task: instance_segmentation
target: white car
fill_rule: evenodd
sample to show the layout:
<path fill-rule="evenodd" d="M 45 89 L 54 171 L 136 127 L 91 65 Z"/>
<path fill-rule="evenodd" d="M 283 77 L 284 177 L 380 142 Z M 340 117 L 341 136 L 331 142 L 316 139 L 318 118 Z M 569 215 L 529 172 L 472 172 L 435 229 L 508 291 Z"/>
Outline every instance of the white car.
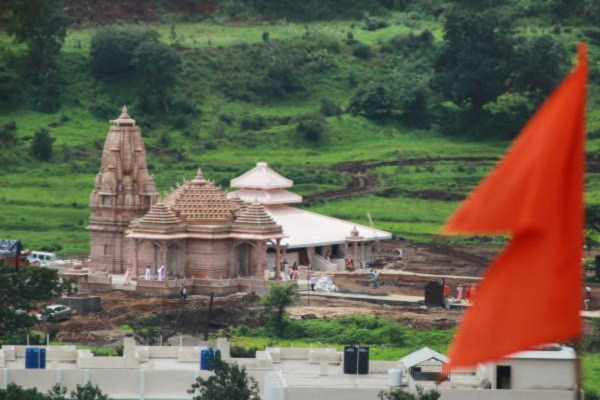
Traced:
<path fill-rule="evenodd" d="M 71 315 L 71 308 L 64 305 L 56 304 L 54 305 L 50 305 L 45 308 L 41 313 L 36 316 L 39 321 L 47 321 L 56 322 L 70 319 Z"/>
<path fill-rule="evenodd" d="M 42 265 L 54 263 L 58 261 L 59 259 L 55 253 L 38 251 L 32 251 L 30 255 L 27 258 L 27 259 L 31 265 Z"/>

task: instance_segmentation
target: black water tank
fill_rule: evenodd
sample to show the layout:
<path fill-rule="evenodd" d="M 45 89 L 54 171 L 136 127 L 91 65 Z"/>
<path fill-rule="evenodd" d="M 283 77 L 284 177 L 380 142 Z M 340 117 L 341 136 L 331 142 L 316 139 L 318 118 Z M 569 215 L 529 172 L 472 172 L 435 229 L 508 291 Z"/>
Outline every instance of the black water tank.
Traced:
<path fill-rule="evenodd" d="M 343 359 L 343 370 L 344 374 L 357 374 L 357 347 L 353 346 L 347 346 L 344 348 Z"/>
<path fill-rule="evenodd" d="M 368 374 L 369 372 L 369 348 L 367 347 L 359 347 L 358 350 L 357 358 L 358 368 L 358 374 Z"/>

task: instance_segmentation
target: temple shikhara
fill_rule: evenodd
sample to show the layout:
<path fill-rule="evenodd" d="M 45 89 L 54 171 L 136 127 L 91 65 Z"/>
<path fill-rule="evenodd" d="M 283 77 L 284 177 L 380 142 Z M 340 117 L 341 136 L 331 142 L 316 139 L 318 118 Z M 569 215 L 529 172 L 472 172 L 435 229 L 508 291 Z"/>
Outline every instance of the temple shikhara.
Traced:
<path fill-rule="evenodd" d="M 89 227 L 91 246 L 89 268 L 93 274 L 123 274 L 128 268 L 138 280 L 138 286 L 165 287 L 209 285 L 211 280 L 237 279 L 241 281 L 254 279 L 262 281 L 266 275 L 279 279 L 284 273 L 280 268 L 295 265 L 304 270 L 343 270 L 351 258 L 353 265 L 363 266 L 373 258 L 373 246 L 379 241 L 392 238 L 390 233 L 303 210 L 289 205 L 302 203 L 302 197 L 287 190 L 293 186 L 293 182 L 271 170 L 265 162 L 259 162 L 253 169 L 231 181 L 232 192 L 226 192 L 205 177 L 199 168 L 194 178 L 178 184 L 163 198 L 159 198 L 153 178 L 147 168 L 146 152 L 140 129 L 124 107 L 118 119 L 112 120 L 102 154 L 101 163 L 90 198 L 91 217 Z M 160 265 L 165 266 L 165 279 L 161 282 L 142 282 L 148 265 L 153 272 Z"/>

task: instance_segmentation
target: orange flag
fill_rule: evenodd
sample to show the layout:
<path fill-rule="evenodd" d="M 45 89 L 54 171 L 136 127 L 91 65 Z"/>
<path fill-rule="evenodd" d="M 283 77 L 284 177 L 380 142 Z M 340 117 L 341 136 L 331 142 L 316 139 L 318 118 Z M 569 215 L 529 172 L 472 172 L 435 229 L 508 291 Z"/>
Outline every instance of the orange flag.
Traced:
<path fill-rule="evenodd" d="M 581 304 L 583 227 L 584 123 L 587 74 L 586 46 L 579 44 L 577 65 L 525 126 L 506 155 L 464 202 L 443 228 L 443 233 L 510 234 L 511 242 L 492 264 L 478 287 L 476 302 L 466 313 L 451 346 L 449 368 L 474 366 L 478 363 L 498 360 L 512 353 L 548 343 L 571 339 L 580 335 L 582 328 L 580 314 Z"/>

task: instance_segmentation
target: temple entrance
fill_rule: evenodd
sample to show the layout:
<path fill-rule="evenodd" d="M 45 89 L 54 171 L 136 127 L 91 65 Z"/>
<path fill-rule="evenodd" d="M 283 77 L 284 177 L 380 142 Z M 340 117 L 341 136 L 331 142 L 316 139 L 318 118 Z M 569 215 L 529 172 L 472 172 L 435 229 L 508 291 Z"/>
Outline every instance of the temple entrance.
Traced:
<path fill-rule="evenodd" d="M 183 257 L 181 249 L 178 245 L 174 244 L 170 244 L 168 248 L 167 263 L 167 275 L 170 277 L 175 277 L 182 278 L 185 274 L 183 262 Z"/>
<path fill-rule="evenodd" d="M 238 276 L 248 276 L 248 271 L 249 259 L 248 261 L 249 254 L 248 243 L 240 243 L 235 249 L 235 271 Z"/>

